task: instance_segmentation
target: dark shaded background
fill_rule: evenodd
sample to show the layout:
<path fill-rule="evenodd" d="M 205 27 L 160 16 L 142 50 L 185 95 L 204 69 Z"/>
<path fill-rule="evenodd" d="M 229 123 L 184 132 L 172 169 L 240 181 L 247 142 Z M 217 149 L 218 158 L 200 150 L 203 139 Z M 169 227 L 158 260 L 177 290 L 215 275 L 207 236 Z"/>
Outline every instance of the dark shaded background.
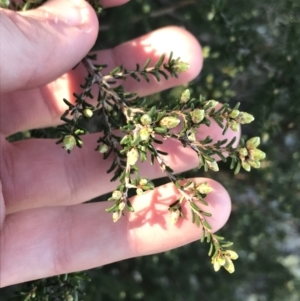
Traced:
<path fill-rule="evenodd" d="M 241 102 L 241 108 L 255 116 L 256 120 L 244 129 L 245 136 L 262 136 L 261 148 L 268 154 L 261 170 L 234 176 L 225 163 L 222 172 L 209 175 L 219 181 L 229 190 L 233 203 L 232 214 L 227 226 L 219 233 L 234 240 L 240 259 L 235 263 L 236 271 L 232 276 L 223 270 L 218 273 L 214 273 L 207 256 L 207 246 L 196 243 L 162 254 L 128 260 L 87 271 L 93 282 L 86 285 L 86 301 L 100 300 L 199 301 L 300 301 L 300 211 L 299 207 L 300 191 L 300 121 L 300 53 L 300 1 L 290 0 L 230 0 L 194 0 L 133 0 L 125 6 L 106 10 L 101 17 L 101 33 L 97 48 L 106 48 L 166 25 L 176 25 L 183 26 L 194 34 L 203 46 L 205 57 L 204 67 L 200 76 L 189 86 L 195 94 L 201 93 L 208 98 L 234 103 Z M 18 286 L 0 289 L 1 301 L 7 300 Z M 172 98 L 179 95 L 182 88 L 177 88 L 154 97 Z M 199 171 L 193 170 L 185 174 L 189 176 L 202 175 Z"/>

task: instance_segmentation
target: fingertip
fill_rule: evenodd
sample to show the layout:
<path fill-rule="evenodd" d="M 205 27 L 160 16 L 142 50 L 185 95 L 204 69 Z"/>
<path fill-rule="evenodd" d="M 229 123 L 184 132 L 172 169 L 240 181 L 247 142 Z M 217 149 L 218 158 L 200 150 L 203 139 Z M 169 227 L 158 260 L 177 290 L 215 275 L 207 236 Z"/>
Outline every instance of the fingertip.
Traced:
<path fill-rule="evenodd" d="M 130 215 L 128 226 L 129 226 L 128 246 L 131 246 L 129 257 L 136 256 L 151 254 L 168 250 L 190 243 L 199 239 L 202 235 L 201 228 L 198 228 L 192 221 L 192 217 L 191 210 L 187 202 L 182 203 L 182 211 L 185 218 L 180 218 L 176 224 L 172 224 L 170 220 L 170 212 L 168 208 L 179 196 L 179 190 L 171 183 L 160 186 L 141 197 L 135 197 L 132 203 L 136 211 Z M 204 217 L 212 227 L 214 233 L 225 225 L 229 217 L 231 209 L 231 203 L 229 195 L 224 187 L 219 183 L 213 180 L 205 178 L 188 179 L 194 181 L 198 184 L 206 182 L 214 189 L 205 198 L 209 205 L 198 204 L 203 211 L 213 214 L 211 217 Z"/>
<path fill-rule="evenodd" d="M 212 216 L 207 218 L 207 220 L 213 228 L 213 232 L 215 232 L 222 228 L 225 225 L 229 218 L 231 210 L 231 199 L 226 189 L 218 182 L 214 180 L 205 178 L 200 178 L 196 181 L 203 182 L 207 182 L 209 186 L 213 189 L 212 192 L 207 195 L 205 199 L 209 204 L 209 210 Z"/>
<path fill-rule="evenodd" d="M 175 57 L 180 57 L 181 61 L 188 63 L 190 67 L 184 74 L 186 78 L 187 82 L 192 80 L 197 77 L 200 73 L 202 69 L 203 65 L 203 60 L 202 49 L 200 44 L 198 40 L 190 32 L 185 29 L 181 27 L 175 26 L 171 26 L 165 28 L 168 38 L 168 48 L 174 52 Z"/>

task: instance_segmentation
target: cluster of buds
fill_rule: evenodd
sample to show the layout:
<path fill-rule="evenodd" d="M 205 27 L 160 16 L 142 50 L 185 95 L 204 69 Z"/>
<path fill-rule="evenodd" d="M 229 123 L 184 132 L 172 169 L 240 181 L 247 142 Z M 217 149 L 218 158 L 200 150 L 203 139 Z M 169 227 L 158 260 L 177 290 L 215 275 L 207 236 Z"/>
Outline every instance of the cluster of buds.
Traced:
<path fill-rule="evenodd" d="M 141 195 L 145 192 L 143 191 L 152 190 L 154 188 L 154 184 L 150 181 L 147 179 L 143 178 L 142 180 L 141 178 L 136 186 L 136 193 L 137 195 Z"/>
<path fill-rule="evenodd" d="M 239 157 L 241 160 L 242 167 L 247 171 L 251 171 L 251 167 L 256 168 L 260 168 L 260 161 L 264 159 L 265 159 L 266 155 L 264 152 L 257 148 L 259 146 L 260 142 L 260 138 L 258 137 L 254 137 L 249 139 L 246 143 L 246 147 L 239 149 Z"/>
<path fill-rule="evenodd" d="M 112 215 L 113 222 L 117 222 L 120 218 L 122 215 L 122 213 L 126 205 L 124 200 L 123 199 L 123 193 L 121 191 L 117 190 L 116 190 L 114 191 L 113 192 L 111 198 L 118 202 L 118 206 L 117 210 L 114 211 Z"/>
<path fill-rule="evenodd" d="M 254 119 L 253 115 L 250 114 L 246 112 L 242 112 L 236 109 L 233 109 L 228 115 L 228 116 L 230 119 L 228 122 L 230 129 L 236 132 L 239 130 L 239 124 L 246 124 L 251 123 Z"/>
<path fill-rule="evenodd" d="M 235 270 L 232 260 L 236 260 L 238 258 L 238 254 L 235 251 L 231 250 L 227 250 L 225 251 L 219 251 L 217 255 L 212 257 L 212 263 L 215 271 L 217 271 L 223 266 L 229 273 L 233 273 Z"/>

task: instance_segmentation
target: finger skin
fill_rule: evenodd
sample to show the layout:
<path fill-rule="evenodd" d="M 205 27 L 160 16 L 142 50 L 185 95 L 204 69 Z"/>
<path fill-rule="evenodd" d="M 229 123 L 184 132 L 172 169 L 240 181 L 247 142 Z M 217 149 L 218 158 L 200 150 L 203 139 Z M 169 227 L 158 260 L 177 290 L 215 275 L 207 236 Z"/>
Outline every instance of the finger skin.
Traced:
<path fill-rule="evenodd" d="M 186 206 L 183 211 L 186 217 L 173 226 L 169 221 L 169 214 L 168 207 L 178 196 L 177 191 L 172 184 L 167 184 L 154 191 L 132 200 L 136 212 L 123 217 L 116 223 L 112 223 L 111 216 L 103 211 L 111 204 L 105 203 L 97 203 L 72 206 L 47 208 L 24 211 L 7 216 L 1 242 L 1 266 L 0 283 L 2 287 L 13 284 L 54 275 L 88 269 L 128 258 L 161 252 L 178 247 L 199 239 L 201 235 L 201 230 L 191 223 L 190 211 Z M 212 217 L 207 219 L 215 232 L 224 225 L 229 216 L 231 207 L 230 199 L 225 189 L 215 181 L 198 178 L 197 182 L 207 181 L 214 189 L 206 198 L 210 205 L 205 207 L 206 211 L 212 213 Z"/>
<path fill-rule="evenodd" d="M 133 40 L 120 45 L 113 49 L 105 50 L 98 52 L 98 63 L 103 64 L 108 64 L 107 73 L 117 66 L 122 65 L 128 69 L 136 67 L 136 63 L 144 64 L 148 58 L 152 59 L 151 65 L 153 66 L 162 53 L 168 55 L 174 50 L 174 58 L 180 57 L 184 61 L 190 64 L 191 68 L 187 71 L 179 75 L 178 79 L 162 80 L 158 83 L 152 76 L 150 84 L 143 80 L 139 83 L 130 79 L 124 83 L 126 89 L 137 92 L 141 96 L 152 94 L 171 87 L 184 84 L 194 79 L 199 73 L 202 67 L 202 55 L 201 48 L 195 37 L 185 30 L 178 27 L 173 26 L 160 29 Z M 38 89 L 26 91 L 19 91 L 2 95 L 2 109 L 0 123 L 2 133 L 7 136 L 17 132 L 35 128 L 54 126 L 61 124 L 60 117 L 67 108 L 63 100 L 63 97 L 74 103 L 73 92 L 81 94 L 80 84 L 83 84 L 86 71 L 83 65 L 79 67 L 61 77 L 55 81 Z M 99 94 L 94 89 L 95 95 Z M 146 50 L 151 47 L 151 51 Z"/>

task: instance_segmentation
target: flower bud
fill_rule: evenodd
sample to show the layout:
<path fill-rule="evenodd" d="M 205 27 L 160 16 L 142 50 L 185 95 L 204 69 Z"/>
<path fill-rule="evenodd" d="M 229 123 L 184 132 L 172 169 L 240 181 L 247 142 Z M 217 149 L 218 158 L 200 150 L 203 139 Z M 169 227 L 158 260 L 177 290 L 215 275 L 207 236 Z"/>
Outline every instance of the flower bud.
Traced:
<path fill-rule="evenodd" d="M 239 155 L 244 157 L 248 156 L 248 150 L 246 148 L 242 148 L 240 149 L 239 150 Z"/>
<path fill-rule="evenodd" d="M 120 218 L 122 214 L 122 211 L 117 211 L 113 212 L 112 216 L 113 222 L 117 222 Z"/>
<path fill-rule="evenodd" d="M 239 127 L 240 129 L 238 122 L 234 121 L 236 120 L 231 120 L 229 121 L 228 122 L 229 127 L 232 131 L 236 132 L 239 131 Z"/>
<path fill-rule="evenodd" d="M 191 90 L 187 89 L 186 90 L 185 89 L 181 95 L 180 102 L 181 103 L 187 103 L 190 99 L 190 91 Z"/>
<path fill-rule="evenodd" d="M 107 145 L 103 143 L 104 144 L 100 144 L 98 147 L 98 151 L 103 154 L 107 152 L 108 148 L 108 146 Z"/>
<path fill-rule="evenodd" d="M 113 191 L 112 196 L 113 199 L 117 200 L 121 199 L 122 195 L 122 192 L 118 190 L 114 190 L 116 191 Z"/>
<path fill-rule="evenodd" d="M 202 194 L 207 194 L 211 192 L 213 190 L 210 185 L 209 185 L 205 182 L 206 183 L 202 183 L 195 188 Z"/>
<path fill-rule="evenodd" d="M 174 67 L 175 68 L 175 72 L 180 73 L 187 71 L 190 67 L 191 66 L 187 63 L 180 61 L 179 62 L 178 61 Z"/>
<path fill-rule="evenodd" d="M 211 109 L 216 107 L 218 103 L 218 101 L 214 100 L 209 100 L 206 102 L 206 106 L 209 106 Z"/>
<path fill-rule="evenodd" d="M 191 132 L 187 135 L 188 139 L 189 140 L 192 142 L 195 142 L 196 141 L 196 137 L 195 132 Z"/>
<path fill-rule="evenodd" d="M 145 128 L 142 128 L 139 132 L 140 139 L 143 141 L 148 141 L 150 137 L 150 134 L 149 129 Z"/>
<path fill-rule="evenodd" d="M 234 119 L 235 118 L 240 114 L 240 111 L 238 110 L 232 110 L 228 116 L 229 116 L 229 117 Z"/>
<path fill-rule="evenodd" d="M 171 211 L 170 220 L 172 224 L 176 224 L 179 218 L 180 214 L 180 210 L 179 209 L 175 209 L 177 210 Z"/>
<path fill-rule="evenodd" d="M 139 184 L 140 185 L 142 186 L 147 184 L 148 182 L 148 180 L 143 178 L 144 179 L 140 179 Z"/>
<path fill-rule="evenodd" d="M 93 111 L 91 109 L 87 108 L 83 110 L 83 114 L 85 117 L 90 118 L 93 116 Z"/>
<path fill-rule="evenodd" d="M 124 201 L 123 201 L 119 203 L 118 208 L 120 211 L 124 211 L 122 210 L 124 209 L 126 205 Z"/>
<path fill-rule="evenodd" d="M 219 266 L 224 266 L 226 262 L 226 259 L 222 256 L 218 257 L 217 258 L 217 262 L 221 265 Z"/>
<path fill-rule="evenodd" d="M 206 161 L 208 165 L 209 169 L 211 169 L 211 170 L 216 172 L 220 170 L 219 169 L 218 165 L 216 161 L 210 162 L 211 161 Z"/>
<path fill-rule="evenodd" d="M 136 194 L 139 196 L 141 196 L 143 193 L 144 192 L 142 188 L 140 188 L 140 187 L 136 189 Z"/>
<path fill-rule="evenodd" d="M 128 163 L 129 165 L 133 165 L 137 162 L 139 155 L 138 150 L 136 148 L 132 148 L 131 150 L 127 152 L 127 157 Z"/>
<path fill-rule="evenodd" d="M 176 117 L 172 116 L 168 116 L 163 118 L 162 118 L 159 123 L 161 127 L 162 126 L 168 128 L 166 129 L 171 129 L 176 127 L 180 122 L 180 119 Z"/>
<path fill-rule="evenodd" d="M 242 166 L 246 171 L 250 172 L 251 170 L 251 166 L 245 161 L 242 162 Z"/>
<path fill-rule="evenodd" d="M 213 263 L 213 267 L 215 272 L 219 271 L 221 267 L 220 263 L 216 260 L 214 260 Z"/>
<path fill-rule="evenodd" d="M 246 147 L 249 149 L 257 148 L 258 145 L 259 147 L 260 141 L 260 137 L 253 137 L 249 139 L 246 143 Z"/>
<path fill-rule="evenodd" d="M 63 140 L 63 149 L 64 147 L 67 151 L 71 151 L 74 147 L 76 144 L 76 140 L 74 136 L 72 135 L 66 135 Z"/>
<path fill-rule="evenodd" d="M 225 253 L 225 255 L 229 257 L 230 259 L 235 260 L 238 258 L 238 255 L 235 251 L 231 250 L 227 250 Z"/>
<path fill-rule="evenodd" d="M 250 157 L 251 159 L 256 161 L 260 161 L 264 159 L 265 159 L 266 155 L 264 152 L 259 149 L 255 148 L 256 149 L 250 149 L 249 154 L 250 152 Z"/>
<path fill-rule="evenodd" d="M 250 114 L 246 112 L 240 112 L 239 116 L 238 117 L 241 124 L 246 124 L 251 123 L 254 119 L 253 115 Z"/>
<path fill-rule="evenodd" d="M 140 121 L 142 124 L 143 125 L 150 125 L 152 123 L 152 119 L 150 115 L 146 114 L 145 114 L 141 116 Z"/>
<path fill-rule="evenodd" d="M 73 301 L 74 299 L 72 295 L 68 293 L 65 297 L 65 300 L 68 301 Z M 32 297 L 34 298 L 33 295 Z"/>
<path fill-rule="evenodd" d="M 198 123 L 199 123 L 204 119 L 205 115 L 205 111 L 202 109 L 196 109 L 190 112 L 190 113 L 192 121 L 197 124 Z"/>
<path fill-rule="evenodd" d="M 224 267 L 229 273 L 233 273 L 235 270 L 233 262 L 230 260 L 232 259 L 226 258 L 226 261 Z"/>
<path fill-rule="evenodd" d="M 259 161 L 251 160 L 247 160 L 247 163 L 252 167 L 257 169 L 260 168 L 260 162 Z"/>

